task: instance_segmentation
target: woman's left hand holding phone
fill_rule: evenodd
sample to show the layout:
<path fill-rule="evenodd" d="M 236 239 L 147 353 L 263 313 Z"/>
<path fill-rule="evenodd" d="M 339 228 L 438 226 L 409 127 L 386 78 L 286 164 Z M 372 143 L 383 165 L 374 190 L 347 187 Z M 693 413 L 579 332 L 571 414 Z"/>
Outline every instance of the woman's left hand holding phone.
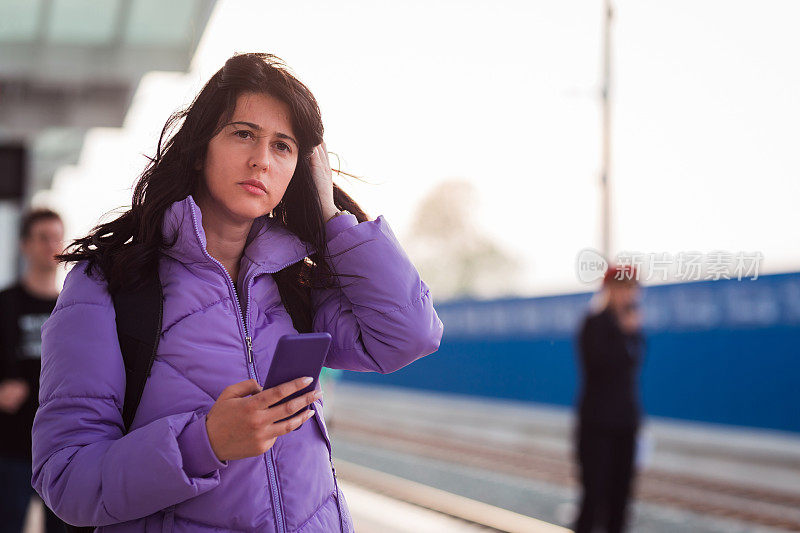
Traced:
<path fill-rule="evenodd" d="M 285 403 L 271 407 L 284 398 L 308 386 L 313 380 L 309 378 L 299 378 L 265 390 L 256 381 L 251 379 L 231 385 L 222 391 L 216 402 L 206 416 L 206 428 L 212 449 L 219 460 L 223 461 L 256 456 L 263 454 L 273 446 L 277 437 L 289 433 L 301 425 L 316 413 L 312 408 L 280 422 L 323 396 L 321 390 L 313 391 Z"/>

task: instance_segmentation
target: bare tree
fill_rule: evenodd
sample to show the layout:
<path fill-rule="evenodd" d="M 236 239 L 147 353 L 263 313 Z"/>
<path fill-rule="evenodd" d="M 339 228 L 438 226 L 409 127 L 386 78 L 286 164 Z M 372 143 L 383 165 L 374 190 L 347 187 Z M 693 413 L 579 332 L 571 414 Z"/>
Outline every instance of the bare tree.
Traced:
<path fill-rule="evenodd" d="M 477 190 L 468 182 L 457 178 L 440 183 L 424 198 L 417 208 L 406 242 L 406 249 L 426 282 L 438 297 L 446 298 L 467 297 L 491 297 L 514 294 L 517 290 L 522 262 L 505 250 L 476 224 L 474 213 L 480 212 Z"/>

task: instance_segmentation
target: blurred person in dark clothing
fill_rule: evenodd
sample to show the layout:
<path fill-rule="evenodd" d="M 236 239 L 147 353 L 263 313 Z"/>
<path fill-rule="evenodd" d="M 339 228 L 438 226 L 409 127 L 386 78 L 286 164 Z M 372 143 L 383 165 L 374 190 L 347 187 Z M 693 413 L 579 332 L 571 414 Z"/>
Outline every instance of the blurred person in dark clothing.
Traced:
<path fill-rule="evenodd" d="M 22 276 L 11 286 L 0 292 L 0 532 L 17 533 L 22 531 L 31 497 L 36 494 L 31 485 L 32 471 L 31 433 L 34 416 L 38 407 L 38 393 L 41 364 L 41 327 L 54 308 L 58 294 L 56 282 L 57 263 L 52 256 L 62 251 L 64 230 L 61 218 L 52 210 L 36 209 L 23 216 L 20 229 L 20 248 L 25 264 Z M 66 531 L 63 522 L 45 506 L 46 532 Z"/>
<path fill-rule="evenodd" d="M 625 530 L 628 501 L 634 474 L 634 461 L 640 418 L 638 376 L 644 351 L 639 304 L 640 292 L 636 268 L 630 265 L 609 266 L 604 277 L 602 291 L 597 295 L 599 304 L 584 319 L 578 338 L 579 356 L 582 378 L 582 385 L 579 399 L 576 449 L 582 487 L 580 510 L 575 527 L 576 533 L 587 533 L 597 529 L 611 533 Z"/>

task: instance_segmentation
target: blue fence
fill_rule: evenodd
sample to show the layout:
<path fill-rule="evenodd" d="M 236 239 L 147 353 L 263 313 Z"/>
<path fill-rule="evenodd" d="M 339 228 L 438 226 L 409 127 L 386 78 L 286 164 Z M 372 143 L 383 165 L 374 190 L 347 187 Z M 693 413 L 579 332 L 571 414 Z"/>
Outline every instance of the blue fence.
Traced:
<path fill-rule="evenodd" d="M 800 381 L 800 272 L 760 276 L 756 279 L 705 281 L 646 287 L 643 292 L 644 325 L 648 343 L 642 375 L 642 400 L 647 413 L 662 417 L 800 432 L 797 386 Z M 345 381 L 381 384 L 560 405 L 574 405 L 578 379 L 574 337 L 588 306 L 590 292 L 549 297 L 484 301 L 464 300 L 435 304 L 446 329 L 440 351 L 390 375 L 345 372 Z"/>

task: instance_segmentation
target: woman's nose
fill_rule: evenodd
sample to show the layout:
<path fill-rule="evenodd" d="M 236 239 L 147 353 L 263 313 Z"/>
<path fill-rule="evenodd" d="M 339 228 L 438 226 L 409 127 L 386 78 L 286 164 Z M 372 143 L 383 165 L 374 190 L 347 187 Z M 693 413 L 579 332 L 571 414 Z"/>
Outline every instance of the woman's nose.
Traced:
<path fill-rule="evenodd" d="M 249 162 L 249 167 L 265 172 L 269 169 L 270 161 L 269 153 L 268 149 L 256 149 L 251 155 Z"/>

